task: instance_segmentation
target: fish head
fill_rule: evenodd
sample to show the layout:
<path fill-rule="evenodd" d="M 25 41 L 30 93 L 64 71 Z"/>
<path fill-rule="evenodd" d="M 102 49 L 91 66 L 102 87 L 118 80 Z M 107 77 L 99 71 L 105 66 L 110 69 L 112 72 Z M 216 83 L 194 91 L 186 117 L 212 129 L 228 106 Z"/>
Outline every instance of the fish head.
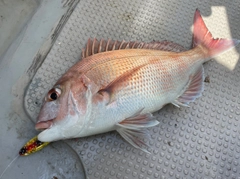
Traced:
<path fill-rule="evenodd" d="M 63 139 L 72 138 L 78 136 L 87 120 L 89 119 L 90 106 L 91 102 L 91 86 L 88 82 L 87 78 L 82 77 L 80 78 L 76 78 L 70 75 L 71 76 L 63 76 L 46 95 L 38 117 L 35 129 L 39 130 L 43 130 L 38 136 L 38 140 L 45 142 L 50 142 Z"/>

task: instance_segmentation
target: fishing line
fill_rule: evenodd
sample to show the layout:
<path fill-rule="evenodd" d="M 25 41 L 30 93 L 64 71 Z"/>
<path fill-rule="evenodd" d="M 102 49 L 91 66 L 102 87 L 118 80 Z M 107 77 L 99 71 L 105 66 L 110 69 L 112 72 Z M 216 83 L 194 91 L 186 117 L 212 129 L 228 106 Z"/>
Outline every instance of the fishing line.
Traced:
<path fill-rule="evenodd" d="M 11 165 L 20 155 L 17 155 L 8 165 L 4 170 L 0 176 L 0 179 L 1 179 L 4 174 Z"/>

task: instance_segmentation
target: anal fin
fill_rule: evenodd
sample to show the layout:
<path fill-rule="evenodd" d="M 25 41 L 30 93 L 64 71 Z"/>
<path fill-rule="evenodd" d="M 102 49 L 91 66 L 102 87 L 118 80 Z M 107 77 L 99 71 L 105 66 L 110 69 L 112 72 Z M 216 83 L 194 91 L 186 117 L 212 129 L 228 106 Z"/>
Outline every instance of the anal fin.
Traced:
<path fill-rule="evenodd" d="M 140 149 L 145 152 L 148 153 L 149 153 L 145 148 L 145 147 L 149 147 L 147 143 L 143 140 L 145 139 L 149 140 L 149 132 L 147 129 L 148 127 L 152 127 L 159 124 L 159 123 L 151 113 L 141 114 L 140 114 L 142 110 L 140 110 L 140 111 L 133 115 L 133 116 L 128 118 L 117 124 L 118 127 L 117 130 L 122 137 L 126 140 L 132 145 L 136 148 Z"/>
<path fill-rule="evenodd" d="M 182 94 L 173 102 L 171 103 L 178 107 L 181 106 L 183 106 L 188 107 L 189 103 L 195 101 L 196 98 L 200 97 L 202 92 L 203 92 L 204 86 L 204 71 L 202 65 L 197 71 L 196 73 L 191 76 L 190 75 L 189 81 L 184 89 Z"/>

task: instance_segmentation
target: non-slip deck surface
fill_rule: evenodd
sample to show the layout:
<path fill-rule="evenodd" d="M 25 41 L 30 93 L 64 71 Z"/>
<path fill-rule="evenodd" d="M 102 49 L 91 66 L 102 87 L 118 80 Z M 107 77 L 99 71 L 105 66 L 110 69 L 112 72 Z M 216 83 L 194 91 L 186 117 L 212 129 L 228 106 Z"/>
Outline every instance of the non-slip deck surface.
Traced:
<path fill-rule="evenodd" d="M 168 105 L 154 114 L 161 123 L 157 126 L 149 129 L 151 136 L 150 147 L 151 154 L 147 154 L 133 147 L 120 137 L 116 132 L 112 132 L 75 140 L 66 141 L 79 156 L 85 167 L 88 178 L 164 178 L 240 178 L 240 63 L 238 62 L 232 71 L 212 60 L 204 65 L 206 81 L 202 97 L 191 103 L 189 108 L 185 107 L 177 108 L 172 105 Z M 61 75 L 79 59 L 82 49 L 85 45 L 88 38 L 123 40 L 136 40 L 146 42 L 154 40 L 169 40 L 182 45 L 186 48 L 190 48 L 192 36 L 191 29 L 195 9 L 199 8 L 209 29 L 215 37 L 234 38 L 240 38 L 240 1 L 195 1 L 171 0 L 167 1 L 149 0 L 143 1 L 137 0 L 101 1 L 95 0 L 91 1 L 81 0 L 61 32 L 50 52 L 36 74 L 28 88 L 25 98 L 25 108 L 34 121 L 40 108 L 43 97 Z M 232 52 L 223 56 L 226 61 L 236 58 Z M 236 48 L 239 54 L 240 48 Z"/>

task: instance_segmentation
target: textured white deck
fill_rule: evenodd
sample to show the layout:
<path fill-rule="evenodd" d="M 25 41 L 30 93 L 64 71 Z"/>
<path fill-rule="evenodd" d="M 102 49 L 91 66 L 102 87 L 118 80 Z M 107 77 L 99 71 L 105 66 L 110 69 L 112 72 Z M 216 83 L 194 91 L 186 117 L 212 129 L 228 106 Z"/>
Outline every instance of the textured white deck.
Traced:
<path fill-rule="evenodd" d="M 15 171 L 15 176 L 21 177 L 36 171 L 44 173 L 44 175 L 38 175 L 37 178 L 75 178 L 84 177 L 84 171 L 89 178 L 207 178 L 240 178 L 240 72 L 240 64 L 237 55 L 240 51 L 239 46 L 233 51 L 222 56 L 221 60 L 226 61 L 230 70 L 214 61 L 210 61 L 204 65 L 205 73 L 211 83 L 205 82 L 205 89 L 201 98 L 190 104 L 190 108 L 183 107 L 179 109 L 171 105 L 165 107 L 155 114 L 160 122 L 159 126 L 150 129 L 151 137 L 149 150 L 152 154 L 147 154 L 133 147 L 121 138 L 117 132 L 102 134 L 85 138 L 55 143 L 34 155 L 24 158 L 17 159 L 6 172 L 3 178 L 9 178 L 11 171 Z M 170 40 L 190 49 L 192 36 L 191 29 L 195 9 L 199 8 L 208 27 L 214 37 L 235 38 L 240 39 L 240 1 L 192 1 L 176 0 L 162 1 L 152 0 L 142 1 L 138 0 L 100 1 L 95 0 L 91 1 L 81 0 L 60 33 L 47 56 L 39 68 L 34 68 L 34 62 L 29 71 L 31 61 L 27 62 L 20 72 L 16 74 L 12 73 L 14 79 L 13 83 L 6 82 L 4 77 L 0 75 L 0 82 L 5 85 L 0 87 L 5 89 L 6 94 L 10 95 L 10 90 L 13 85 L 21 88 L 13 90 L 17 95 L 26 86 L 24 99 L 19 97 L 17 104 L 22 105 L 23 100 L 25 111 L 16 112 L 16 108 L 9 107 L 11 100 L 7 102 L 8 106 L 1 102 L 1 107 L 9 109 L 0 117 L 5 128 L 1 126 L 0 147 L 4 154 L 0 159 L 0 173 L 15 156 L 20 147 L 35 134 L 32 121 L 36 119 L 44 95 L 67 69 L 80 59 L 81 50 L 89 37 L 103 39 L 150 41 L 155 40 Z M 34 76 L 31 82 L 21 85 L 15 85 L 16 81 L 21 75 L 25 76 L 30 73 Z M 13 63 L 4 65 L 12 72 L 19 67 L 15 65 Z M 43 162 L 37 166 L 31 164 L 38 160 Z M 16 120 L 24 120 L 24 122 L 16 122 Z M 1 72 L 6 76 L 10 73 Z M 30 38 L 37 37 L 37 33 Z M 14 56 L 22 52 L 17 51 Z M 28 118 L 20 112 L 27 114 Z"/>

